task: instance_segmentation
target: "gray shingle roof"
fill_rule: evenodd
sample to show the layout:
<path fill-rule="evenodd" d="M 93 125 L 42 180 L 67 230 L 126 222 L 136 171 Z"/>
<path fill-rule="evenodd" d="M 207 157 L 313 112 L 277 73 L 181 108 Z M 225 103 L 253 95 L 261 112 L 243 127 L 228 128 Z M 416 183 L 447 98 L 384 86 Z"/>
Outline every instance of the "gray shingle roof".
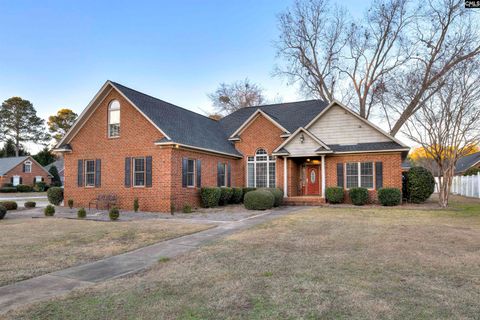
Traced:
<path fill-rule="evenodd" d="M 214 150 L 220 152 L 241 156 L 230 141 L 228 141 L 228 137 L 219 122 L 199 114 L 134 90 L 117 83 L 111 82 L 116 87 L 148 117 L 154 123 L 171 138 L 171 141 L 178 143 L 201 148 Z"/>
<path fill-rule="evenodd" d="M 219 121 L 224 128 L 228 136 L 232 134 L 255 112 L 259 109 L 268 115 L 291 133 L 292 133 L 300 127 L 304 127 L 325 108 L 329 105 L 327 102 L 320 100 L 309 100 L 304 101 L 276 104 L 267 105 L 243 108 L 223 118 Z"/>
<path fill-rule="evenodd" d="M 459 174 L 464 172 L 477 163 L 480 162 L 480 152 L 478 152 L 473 154 L 463 157 L 457 161 L 456 167 L 455 170 L 455 174 Z"/>
<path fill-rule="evenodd" d="M 327 145 L 335 152 L 341 152 L 364 151 L 387 150 L 406 149 L 396 142 L 392 141 L 387 142 L 383 142 L 365 143 L 361 143 L 353 145 L 341 145 L 337 144 Z"/>
<path fill-rule="evenodd" d="M 5 174 L 19 164 L 24 161 L 29 157 L 27 156 L 24 156 L 20 157 L 16 157 L 0 158 L 0 175 L 4 175 Z"/>
<path fill-rule="evenodd" d="M 64 169 L 64 160 L 65 159 L 61 158 L 46 166 L 44 166 L 44 169 L 48 171 L 53 166 L 55 166 L 59 172 L 60 174 Z"/>

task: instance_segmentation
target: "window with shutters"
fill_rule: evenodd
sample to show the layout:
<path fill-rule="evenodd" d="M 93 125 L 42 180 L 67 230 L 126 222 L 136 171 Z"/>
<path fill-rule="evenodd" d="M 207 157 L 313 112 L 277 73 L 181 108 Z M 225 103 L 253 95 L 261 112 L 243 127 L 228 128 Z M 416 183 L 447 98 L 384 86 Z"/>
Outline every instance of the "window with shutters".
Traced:
<path fill-rule="evenodd" d="M 85 160 L 85 171 L 84 169 L 85 175 L 85 186 L 88 187 L 94 187 L 95 185 L 95 160 Z"/>
<path fill-rule="evenodd" d="M 219 165 L 218 170 L 218 176 L 219 186 L 222 187 L 226 187 L 227 185 L 226 173 L 227 171 L 227 164 L 225 163 L 223 163 Z"/>
<path fill-rule="evenodd" d="M 274 188 L 276 185 L 276 158 L 267 154 L 266 150 L 261 148 L 257 150 L 255 156 L 247 158 L 247 183 L 248 187 L 270 187 Z"/>
<path fill-rule="evenodd" d="M 374 175 L 373 162 L 355 162 L 351 163 L 346 163 L 346 169 L 345 167 L 346 177 L 346 188 L 348 189 L 356 187 L 361 187 L 369 189 L 373 189 L 374 184 L 374 180 L 373 175 Z"/>
<path fill-rule="evenodd" d="M 186 174 L 187 178 L 187 187 L 194 187 L 195 185 L 195 160 L 193 159 L 188 159 L 187 162 L 187 170 Z"/>
<path fill-rule="evenodd" d="M 27 173 L 31 173 L 32 169 L 32 162 L 28 160 L 29 161 L 25 161 L 24 164 L 24 172 Z"/>
<path fill-rule="evenodd" d="M 119 137 L 120 135 L 120 104 L 118 100 L 114 100 L 110 102 L 108 109 L 108 136 L 111 138 Z"/>
<path fill-rule="evenodd" d="M 146 175 L 145 164 L 145 158 L 134 158 L 133 165 L 133 185 L 137 187 L 141 186 L 145 186 L 145 179 Z"/>

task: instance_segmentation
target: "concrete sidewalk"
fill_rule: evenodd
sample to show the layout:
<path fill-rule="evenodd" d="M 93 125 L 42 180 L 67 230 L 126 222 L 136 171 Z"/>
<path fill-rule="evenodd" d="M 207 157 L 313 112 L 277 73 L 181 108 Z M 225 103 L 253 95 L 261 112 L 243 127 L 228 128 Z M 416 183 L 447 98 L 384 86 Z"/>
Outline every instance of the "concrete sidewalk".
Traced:
<path fill-rule="evenodd" d="M 211 229 L 165 241 L 129 252 L 90 263 L 69 268 L 6 286 L 0 287 L 0 315 L 16 307 L 49 298 L 66 293 L 76 288 L 87 286 L 141 271 L 155 264 L 162 257 L 173 258 L 198 248 L 212 241 L 236 232 L 270 220 L 276 217 L 283 216 L 302 209 L 301 207 L 284 207 L 279 210 L 253 216 L 237 221 L 228 222 Z"/>

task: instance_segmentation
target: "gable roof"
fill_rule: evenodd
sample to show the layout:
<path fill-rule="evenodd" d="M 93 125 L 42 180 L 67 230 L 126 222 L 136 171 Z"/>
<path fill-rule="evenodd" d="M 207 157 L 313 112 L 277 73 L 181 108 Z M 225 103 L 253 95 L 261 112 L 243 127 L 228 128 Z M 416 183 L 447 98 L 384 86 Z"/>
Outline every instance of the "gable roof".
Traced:
<path fill-rule="evenodd" d="M 285 148 L 288 144 L 291 141 L 301 132 L 306 134 L 307 135 L 320 146 L 318 147 L 320 148 L 316 149 L 316 152 L 320 152 L 331 151 L 329 147 L 322 141 L 317 137 L 304 128 L 300 127 L 289 137 L 278 147 L 274 150 L 274 153 L 283 153 L 288 152 Z"/>
<path fill-rule="evenodd" d="M 328 104 L 327 102 L 320 100 L 306 100 L 308 101 L 303 101 L 250 107 L 243 108 L 223 118 L 219 121 L 228 136 L 230 136 L 236 131 L 258 110 L 260 110 L 269 116 L 273 120 L 290 132 L 296 131 L 299 127 L 303 127 L 319 114 Z"/>
<path fill-rule="evenodd" d="M 60 174 L 64 169 L 64 160 L 65 159 L 61 158 L 45 166 L 44 167 L 45 170 L 49 171 L 51 167 L 55 166 Z"/>
<path fill-rule="evenodd" d="M 14 157 L 0 158 L 0 176 L 5 174 L 7 173 L 16 166 L 29 158 L 29 156 L 22 156 L 20 157 Z"/>
<path fill-rule="evenodd" d="M 464 172 L 475 165 L 479 163 L 480 163 L 480 152 L 479 152 L 466 156 L 463 157 L 458 160 L 455 169 L 455 174 L 459 174 Z"/>

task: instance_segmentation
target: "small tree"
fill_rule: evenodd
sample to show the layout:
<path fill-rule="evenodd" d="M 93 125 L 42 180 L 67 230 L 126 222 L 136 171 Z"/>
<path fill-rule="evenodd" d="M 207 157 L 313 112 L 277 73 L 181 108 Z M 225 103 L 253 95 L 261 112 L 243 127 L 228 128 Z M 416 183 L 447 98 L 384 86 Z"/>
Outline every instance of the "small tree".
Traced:
<path fill-rule="evenodd" d="M 52 184 L 56 186 L 61 186 L 62 184 L 61 179 L 59 175 L 58 168 L 57 170 L 56 166 L 52 166 L 49 170 L 49 172 L 52 176 Z"/>
<path fill-rule="evenodd" d="M 263 95 L 263 90 L 257 85 L 251 82 L 247 79 L 232 83 L 231 84 L 221 83 L 218 89 L 214 92 L 208 95 L 212 102 L 214 107 L 219 114 L 228 114 L 245 107 L 260 105 L 264 103 L 265 99 Z"/>
<path fill-rule="evenodd" d="M 56 160 L 55 155 L 51 153 L 50 149 L 47 147 L 46 147 L 40 151 L 35 155 L 33 157 L 37 162 L 43 166 L 47 166 L 48 164 L 52 163 Z"/>
<path fill-rule="evenodd" d="M 14 139 L 7 139 L 4 144 L 3 148 L 0 151 L 0 157 L 15 157 L 16 155 L 15 144 L 13 140 Z M 24 156 L 29 154 L 25 151 L 22 145 L 20 145 L 19 156 Z"/>

